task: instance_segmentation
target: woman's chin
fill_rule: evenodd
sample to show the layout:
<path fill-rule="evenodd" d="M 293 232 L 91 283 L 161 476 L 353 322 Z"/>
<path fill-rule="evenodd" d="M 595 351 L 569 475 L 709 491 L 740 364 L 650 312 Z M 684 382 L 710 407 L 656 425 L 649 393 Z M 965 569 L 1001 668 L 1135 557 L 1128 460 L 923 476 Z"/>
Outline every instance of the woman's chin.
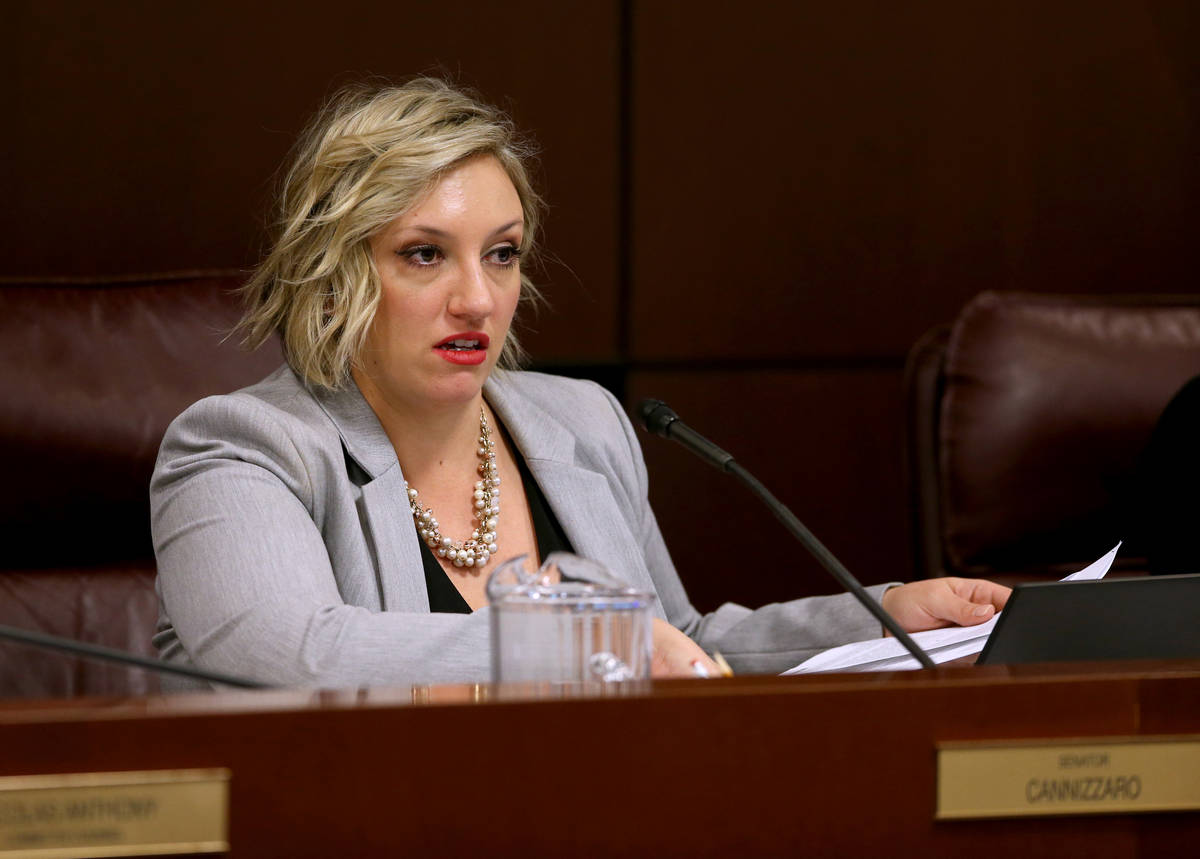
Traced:
<path fill-rule="evenodd" d="M 425 397 L 431 407 L 449 406 L 477 402 L 488 375 L 477 368 L 475 373 L 456 373 L 449 377 L 436 380 L 426 388 Z"/>
<path fill-rule="evenodd" d="M 489 362 L 481 365 L 466 365 L 454 366 L 443 364 L 424 367 L 418 371 L 392 375 L 373 375 L 363 378 L 364 374 L 356 371 L 355 376 L 368 401 L 375 405 L 390 403 L 392 408 L 407 410 L 421 410 L 428 409 L 438 411 L 456 406 L 467 406 L 478 402 L 483 388 L 493 364 Z"/>

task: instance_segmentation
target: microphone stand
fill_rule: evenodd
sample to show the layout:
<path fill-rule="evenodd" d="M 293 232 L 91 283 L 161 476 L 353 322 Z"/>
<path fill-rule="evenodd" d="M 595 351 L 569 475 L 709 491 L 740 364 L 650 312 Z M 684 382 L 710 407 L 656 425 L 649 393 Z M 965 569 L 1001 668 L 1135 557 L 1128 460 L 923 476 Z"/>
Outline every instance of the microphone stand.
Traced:
<path fill-rule="evenodd" d="M 656 400 L 644 400 L 639 407 L 640 416 L 647 431 L 678 442 L 719 470 L 733 475 L 748 487 L 752 493 L 762 501 L 785 527 L 844 589 L 852 594 L 908 651 L 925 668 L 935 668 L 934 663 L 899 624 L 797 517 L 749 472 L 734 460 L 733 456 L 684 424 L 666 404 Z"/>
<path fill-rule="evenodd" d="M 235 687 L 255 689 L 270 688 L 268 684 L 186 666 L 177 665 L 140 656 L 104 646 L 86 643 L 35 631 L 0 624 L 0 640 L 7 640 L 42 648 L 61 651 L 97 660 L 119 663 L 144 669 L 187 677 Z"/>

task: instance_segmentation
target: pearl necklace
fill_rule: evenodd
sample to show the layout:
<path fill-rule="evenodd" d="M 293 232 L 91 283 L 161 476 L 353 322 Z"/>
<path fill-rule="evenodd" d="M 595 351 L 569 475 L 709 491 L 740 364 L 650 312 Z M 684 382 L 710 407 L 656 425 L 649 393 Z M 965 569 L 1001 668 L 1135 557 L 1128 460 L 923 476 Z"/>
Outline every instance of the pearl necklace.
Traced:
<path fill-rule="evenodd" d="M 498 524 L 500 483 L 496 461 L 495 445 L 485 413 L 481 407 L 477 455 L 481 461 L 476 470 L 483 479 L 475 483 L 473 497 L 475 528 L 470 539 L 459 542 L 441 534 L 437 521 L 431 509 L 420 505 L 417 489 L 405 483 L 411 510 L 420 537 L 438 557 L 447 559 L 457 567 L 482 568 L 498 550 L 496 529 Z"/>

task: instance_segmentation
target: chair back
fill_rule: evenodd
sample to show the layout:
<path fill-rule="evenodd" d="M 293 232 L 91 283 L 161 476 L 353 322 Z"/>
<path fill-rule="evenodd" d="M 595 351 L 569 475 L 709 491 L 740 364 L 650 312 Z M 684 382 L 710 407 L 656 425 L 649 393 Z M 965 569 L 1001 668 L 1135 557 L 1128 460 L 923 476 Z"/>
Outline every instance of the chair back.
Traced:
<path fill-rule="evenodd" d="M 234 291 L 243 280 L 237 272 L 204 272 L 116 279 L 0 280 L 0 472 L 6 476 L 7 493 L 0 496 L 0 624 L 28 628 L 148 655 L 158 613 L 149 522 L 148 486 L 160 441 L 169 422 L 195 399 L 240 388 L 266 375 L 282 361 L 277 343 L 247 354 L 226 336 L 241 312 Z M 28 646 L 0 643 L 0 694 L 47 697 L 87 694 L 141 694 L 158 688 L 158 678 L 150 674 L 36 650 Z"/>
<path fill-rule="evenodd" d="M 917 573 L 924 576 L 953 575 L 1003 577 L 1009 574 L 1055 576 L 1078 569 L 1110 549 L 1129 530 L 1126 510 L 1138 457 L 1166 403 L 1186 381 L 1200 372 L 1200 296 L 1077 296 L 984 292 L 969 303 L 952 325 L 929 332 L 910 352 L 906 376 L 908 472 Z M 1144 567 L 1144 558 L 1124 557 L 1121 567 Z"/>

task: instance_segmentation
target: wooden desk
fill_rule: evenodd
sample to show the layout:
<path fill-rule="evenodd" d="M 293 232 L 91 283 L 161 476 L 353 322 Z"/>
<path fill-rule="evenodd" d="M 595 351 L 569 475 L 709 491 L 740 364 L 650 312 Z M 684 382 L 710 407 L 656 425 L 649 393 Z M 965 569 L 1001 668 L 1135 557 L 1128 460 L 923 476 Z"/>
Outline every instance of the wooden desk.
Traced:
<path fill-rule="evenodd" d="M 440 687 L 411 690 L 245 692 L 122 700 L 16 701 L 0 704 L 0 775 L 200 767 L 231 769 L 231 843 L 234 856 L 549 855 L 747 856 L 751 855 L 1111 857 L 1192 855 L 1200 837 L 1200 813 L 935 822 L 935 743 L 945 741 L 1200 734 L 1200 661 L 1095 665 L 947 668 L 929 672 L 784 678 L 754 677 L 657 683 L 646 695 L 600 699 L 498 701 L 491 687 Z"/>

